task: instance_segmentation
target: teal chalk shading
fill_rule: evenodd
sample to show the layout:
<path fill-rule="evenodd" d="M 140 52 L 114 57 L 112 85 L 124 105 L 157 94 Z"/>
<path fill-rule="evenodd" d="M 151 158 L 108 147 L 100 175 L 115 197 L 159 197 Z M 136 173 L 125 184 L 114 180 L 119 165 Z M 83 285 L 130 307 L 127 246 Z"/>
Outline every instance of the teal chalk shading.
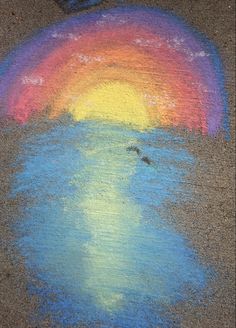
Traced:
<path fill-rule="evenodd" d="M 64 11 L 68 13 L 73 12 L 79 11 L 85 9 L 95 6 L 103 2 L 103 0 L 64 0 L 56 0 L 56 1 L 61 7 Z"/>
<path fill-rule="evenodd" d="M 49 314 L 56 326 L 69 327 L 82 323 L 90 327 L 97 327 L 142 328 L 159 327 L 168 328 L 178 326 L 165 311 L 166 307 L 189 299 L 190 291 L 199 296 L 206 286 L 208 277 L 208 269 L 201 265 L 194 251 L 188 246 L 188 242 L 159 214 L 165 212 L 167 204 L 178 204 L 191 198 L 191 192 L 184 184 L 194 167 L 194 158 L 185 148 L 183 139 L 161 129 L 144 132 L 138 132 L 123 126 L 88 121 L 84 123 L 61 125 L 41 134 L 27 137 L 23 144 L 16 164 L 22 168 L 16 175 L 11 197 L 22 195 L 27 196 L 27 206 L 22 208 L 22 216 L 15 228 L 20 236 L 16 244 L 26 260 L 27 267 L 41 284 L 30 284 L 30 292 L 39 296 L 41 301 L 40 319 Z"/>

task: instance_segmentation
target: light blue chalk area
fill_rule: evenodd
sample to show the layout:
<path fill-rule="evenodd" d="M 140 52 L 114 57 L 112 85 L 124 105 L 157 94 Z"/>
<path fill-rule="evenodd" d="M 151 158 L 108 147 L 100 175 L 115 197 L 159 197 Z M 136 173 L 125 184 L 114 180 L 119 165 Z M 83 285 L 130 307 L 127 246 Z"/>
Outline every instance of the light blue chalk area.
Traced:
<path fill-rule="evenodd" d="M 90 121 L 77 124 L 69 124 L 56 127 L 47 132 L 26 138 L 16 165 L 20 165 L 21 171 L 16 175 L 11 197 L 23 194 L 28 200 L 16 227 L 19 237 L 17 245 L 25 257 L 27 266 L 41 284 L 30 284 L 30 292 L 38 295 L 41 301 L 40 316 L 50 314 L 56 324 L 67 327 L 82 323 L 90 327 L 115 328 L 166 328 L 178 326 L 165 312 L 166 307 L 188 299 L 191 290 L 198 294 L 206 287 L 208 270 L 200 264 L 193 250 L 189 248 L 187 241 L 168 224 L 163 217 L 167 204 L 183 202 L 191 198 L 191 192 L 185 182 L 194 167 L 194 158 L 186 150 L 182 139 L 160 129 L 146 132 L 138 132 L 126 127 L 104 124 Z"/>

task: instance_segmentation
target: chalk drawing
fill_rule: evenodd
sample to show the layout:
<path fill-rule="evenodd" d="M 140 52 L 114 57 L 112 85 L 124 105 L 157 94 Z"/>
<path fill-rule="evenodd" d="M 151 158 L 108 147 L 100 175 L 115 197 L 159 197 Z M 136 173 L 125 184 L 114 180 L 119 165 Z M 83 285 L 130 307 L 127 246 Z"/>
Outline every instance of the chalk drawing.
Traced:
<path fill-rule="evenodd" d="M 220 60 L 215 47 L 200 34 L 186 25 L 182 20 L 163 11 L 139 7 L 122 7 L 70 18 L 41 31 L 18 47 L 1 63 L 0 100 L 1 116 L 2 120 L 15 120 L 21 129 L 32 130 L 22 141 L 15 165 L 20 168 L 14 177 L 10 197 L 24 197 L 28 200 L 21 208 L 21 217 L 14 227 L 19 237 L 16 245 L 25 259 L 26 266 L 35 278 L 30 283 L 30 293 L 40 296 L 40 318 L 50 315 L 55 326 L 70 327 L 82 324 L 92 327 L 119 327 L 123 328 L 174 327 L 179 325 L 178 320 L 172 320 L 166 309 L 181 301 L 191 301 L 191 291 L 199 297 L 206 287 L 211 276 L 212 269 L 202 265 L 188 241 L 169 224 L 163 214 L 167 209 L 167 205 L 191 201 L 193 192 L 186 182 L 193 174 L 195 159 L 186 147 L 184 138 L 176 136 L 175 129 L 183 129 L 214 137 L 220 132 L 227 136 L 228 130 L 226 97 Z M 54 126 L 43 132 L 35 131 L 34 127 L 45 119 L 52 121 Z"/>

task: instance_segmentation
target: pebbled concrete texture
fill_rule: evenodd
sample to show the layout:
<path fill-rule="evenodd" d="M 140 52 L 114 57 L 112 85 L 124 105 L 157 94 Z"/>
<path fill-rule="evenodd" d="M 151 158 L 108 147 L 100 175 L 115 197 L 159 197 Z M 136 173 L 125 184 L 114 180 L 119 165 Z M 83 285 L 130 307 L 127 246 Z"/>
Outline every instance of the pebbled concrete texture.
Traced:
<path fill-rule="evenodd" d="M 175 227 L 187 237 L 203 262 L 213 265 L 217 273 L 217 277 L 209 288 L 211 295 L 210 300 L 206 300 L 203 305 L 193 307 L 187 303 L 180 304 L 169 311 L 177 313 L 181 321 L 181 327 L 190 328 L 231 328 L 235 327 L 234 316 L 234 274 L 235 270 L 234 247 L 234 233 L 235 229 L 234 216 L 234 170 L 235 166 L 234 149 L 234 91 L 235 13 L 234 1 L 207 0 L 193 1 L 188 0 L 166 1 L 120 1 L 120 3 L 150 5 L 169 10 L 182 17 L 191 25 L 195 27 L 215 42 L 221 55 L 225 69 L 226 85 L 229 97 L 231 128 L 231 140 L 227 142 L 220 136 L 215 140 L 197 137 L 193 139 L 189 139 L 188 148 L 197 159 L 194 179 L 189 182 L 193 185 L 196 198 L 191 203 L 179 208 L 171 206 L 169 210 L 169 219 Z M 31 318 L 38 305 L 37 299 L 30 297 L 27 291 L 27 282 L 28 274 L 24 266 L 24 261 L 12 246 L 15 238 L 11 228 L 18 214 L 18 203 L 5 200 L 10 187 L 12 170 L 10 166 L 18 150 L 18 141 L 24 137 L 18 129 L 13 136 L 7 133 L 0 132 L 0 152 L 1 156 L 0 167 L 0 327 L 20 328 L 33 327 L 53 327 L 49 319 L 36 325 L 32 324 Z M 53 0 L 0 0 L 0 58 L 4 57 L 12 48 L 36 30 L 42 28 L 68 16 Z M 87 11 L 114 6 L 119 2 L 106 0 L 100 5 Z"/>

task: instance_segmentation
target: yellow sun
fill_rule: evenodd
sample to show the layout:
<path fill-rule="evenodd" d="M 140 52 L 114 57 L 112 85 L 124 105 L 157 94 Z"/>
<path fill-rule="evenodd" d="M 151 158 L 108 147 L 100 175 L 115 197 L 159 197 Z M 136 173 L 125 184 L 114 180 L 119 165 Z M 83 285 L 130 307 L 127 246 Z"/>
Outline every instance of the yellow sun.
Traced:
<path fill-rule="evenodd" d="M 79 97 L 77 101 L 71 106 L 70 111 L 76 121 L 95 119 L 96 120 L 108 121 L 116 123 L 123 123 L 139 129 L 144 129 L 150 127 L 151 123 L 148 114 L 143 98 L 134 88 L 127 83 L 122 83 L 117 81 L 113 81 L 98 85 L 88 92 Z"/>

